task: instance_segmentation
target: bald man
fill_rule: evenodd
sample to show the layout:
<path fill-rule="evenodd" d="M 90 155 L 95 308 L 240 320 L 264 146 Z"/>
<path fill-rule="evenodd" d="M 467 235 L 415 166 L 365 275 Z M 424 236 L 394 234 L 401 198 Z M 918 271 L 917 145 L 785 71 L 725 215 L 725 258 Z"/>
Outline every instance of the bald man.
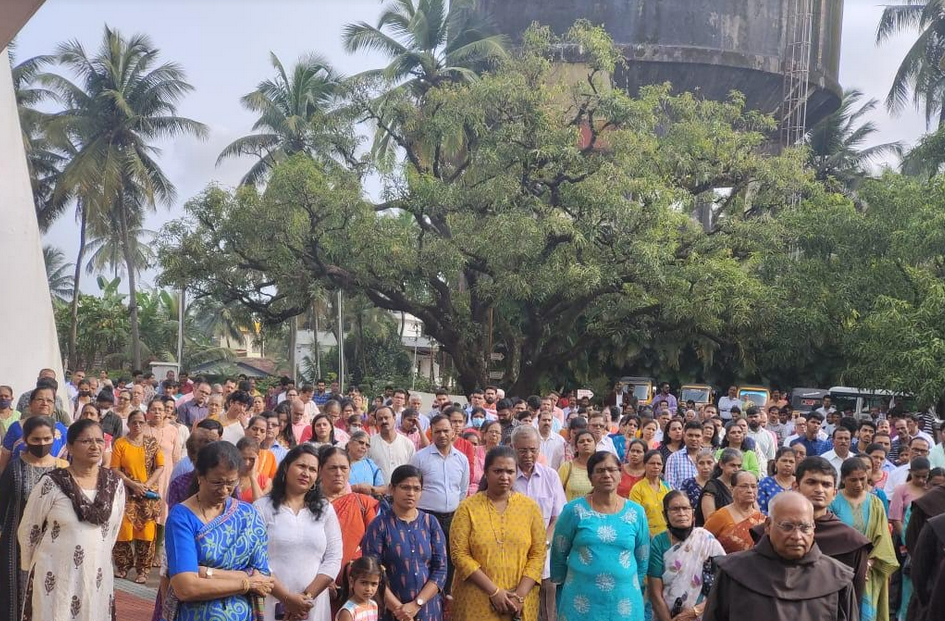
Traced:
<path fill-rule="evenodd" d="M 764 536 L 753 549 L 717 558 L 719 570 L 704 612 L 703 621 L 741 621 L 745 619 L 789 619 L 793 621 L 858 621 L 859 610 L 853 586 L 853 571 L 843 564 L 823 554 L 814 541 L 814 507 L 808 499 L 796 492 L 781 492 L 771 501 Z"/>

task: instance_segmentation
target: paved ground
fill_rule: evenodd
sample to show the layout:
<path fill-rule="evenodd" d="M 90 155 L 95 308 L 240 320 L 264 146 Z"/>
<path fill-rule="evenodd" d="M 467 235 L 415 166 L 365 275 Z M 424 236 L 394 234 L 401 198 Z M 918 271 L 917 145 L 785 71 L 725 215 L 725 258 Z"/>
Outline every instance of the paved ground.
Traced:
<path fill-rule="evenodd" d="M 151 621 L 153 612 L 158 583 L 156 568 L 146 585 L 137 585 L 131 580 L 115 579 L 115 590 L 117 614 L 118 621 Z M 129 576 L 134 577 L 133 570 Z"/>

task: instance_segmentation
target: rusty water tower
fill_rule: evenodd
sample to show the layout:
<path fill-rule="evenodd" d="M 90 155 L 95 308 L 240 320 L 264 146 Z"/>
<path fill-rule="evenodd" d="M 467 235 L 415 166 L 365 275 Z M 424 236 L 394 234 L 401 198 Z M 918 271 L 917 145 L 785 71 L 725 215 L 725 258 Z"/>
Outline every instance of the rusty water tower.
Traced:
<path fill-rule="evenodd" d="M 791 145 L 803 136 L 804 127 L 812 125 L 838 108 L 843 91 L 838 81 L 843 5 L 842 0 L 480 0 L 480 6 L 499 30 L 515 41 L 534 20 L 550 27 L 557 34 L 564 34 L 576 20 L 583 18 L 606 28 L 629 61 L 626 70 L 613 78 L 632 95 L 645 85 L 671 82 L 675 92 L 693 91 L 712 99 L 724 99 L 733 89 L 744 93 L 748 108 L 771 114 L 782 120 L 782 143 Z"/>

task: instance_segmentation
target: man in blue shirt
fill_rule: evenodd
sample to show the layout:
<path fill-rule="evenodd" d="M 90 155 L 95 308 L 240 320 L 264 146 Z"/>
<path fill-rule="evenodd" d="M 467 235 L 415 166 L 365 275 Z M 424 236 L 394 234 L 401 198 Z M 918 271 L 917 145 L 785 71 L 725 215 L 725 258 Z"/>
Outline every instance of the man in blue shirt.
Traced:
<path fill-rule="evenodd" d="M 448 541 L 452 518 L 461 500 L 465 498 L 469 487 L 470 473 L 469 461 L 465 455 L 453 446 L 454 432 L 449 418 L 443 415 L 436 415 L 430 425 L 433 443 L 417 452 L 411 460 L 411 464 L 423 472 L 423 492 L 417 506 L 435 517 L 440 524 Z M 452 584 L 453 566 L 448 556 L 448 567 L 447 586 Z"/>
<path fill-rule="evenodd" d="M 824 419 L 823 415 L 816 412 L 811 412 L 808 416 L 805 435 L 796 439 L 791 442 L 791 446 L 799 443 L 805 446 L 807 453 L 807 457 L 819 456 L 831 450 L 833 444 L 828 440 L 822 440 L 817 437 Z"/>

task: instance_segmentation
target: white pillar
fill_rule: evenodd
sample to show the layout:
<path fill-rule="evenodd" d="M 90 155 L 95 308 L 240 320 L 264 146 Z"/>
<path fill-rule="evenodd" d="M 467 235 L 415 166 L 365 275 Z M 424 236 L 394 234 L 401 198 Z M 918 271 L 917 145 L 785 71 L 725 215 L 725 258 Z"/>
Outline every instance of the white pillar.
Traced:
<path fill-rule="evenodd" d="M 0 291 L 6 292 L 6 300 L 0 307 L 0 341 L 3 345 L 3 354 L 0 358 L 0 384 L 11 385 L 16 396 L 34 387 L 38 372 L 43 367 L 55 369 L 60 386 L 60 394 L 67 399 L 62 369 L 62 363 L 34 205 L 14 94 L 12 78 L 7 49 L 0 50 Z"/>

